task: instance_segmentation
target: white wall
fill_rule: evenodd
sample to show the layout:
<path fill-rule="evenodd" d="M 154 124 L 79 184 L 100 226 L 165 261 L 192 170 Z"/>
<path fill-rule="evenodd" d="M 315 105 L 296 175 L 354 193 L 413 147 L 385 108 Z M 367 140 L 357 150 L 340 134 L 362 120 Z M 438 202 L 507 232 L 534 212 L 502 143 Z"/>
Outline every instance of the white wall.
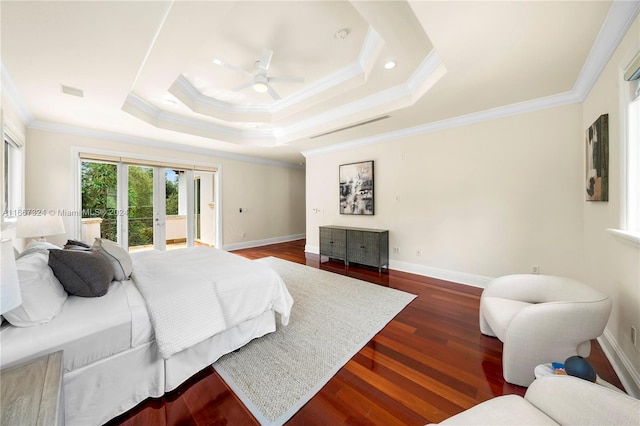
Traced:
<path fill-rule="evenodd" d="M 490 277 L 514 273 L 528 273 L 535 263 L 542 273 L 578 277 L 582 276 L 582 144 L 578 130 L 581 126 L 581 109 L 578 104 L 546 110 L 348 150 L 311 156 L 307 160 L 307 250 L 318 253 L 318 226 L 330 224 L 390 229 L 391 267 L 481 286 Z M 338 165 L 362 160 L 375 160 L 375 215 L 369 217 L 338 214 Z M 393 247 L 399 248 L 399 254 L 393 254 Z"/>
<path fill-rule="evenodd" d="M 601 343 L 626 388 L 636 396 L 640 395 L 640 342 L 636 348 L 631 344 L 630 326 L 640 330 L 640 249 L 637 244 L 615 237 L 606 229 L 621 227 L 622 205 L 621 183 L 624 158 L 621 106 L 622 72 L 640 49 L 640 17 L 636 19 L 583 103 L 555 108 L 343 151 L 312 155 L 307 160 L 307 251 L 318 253 L 318 226 L 328 224 L 390 229 L 390 246 L 400 248 L 400 254 L 391 253 L 391 268 L 410 271 L 474 285 L 483 285 L 488 278 L 513 273 L 528 273 L 533 264 L 539 265 L 541 273 L 574 277 L 595 287 L 612 297 L 613 310 Z M 364 160 L 375 160 L 375 217 L 338 215 L 338 165 Z M 609 114 L 609 202 L 585 202 L 585 130 L 602 114 Z"/>
<path fill-rule="evenodd" d="M 640 330 L 640 248 L 632 243 L 618 238 L 605 230 L 609 228 L 620 228 L 621 222 L 623 195 L 621 189 L 622 165 L 626 159 L 623 155 L 624 151 L 624 122 L 620 102 L 620 94 L 624 87 L 622 80 L 622 73 L 636 54 L 640 51 L 640 18 L 636 18 L 634 23 L 612 57 L 583 104 L 583 113 L 582 126 L 583 132 L 602 114 L 609 114 L 609 202 L 583 202 L 585 272 L 583 276 L 585 281 L 610 295 L 613 302 L 613 308 L 605 335 L 609 343 L 630 372 L 629 380 L 635 380 L 637 391 L 640 396 L 640 342 L 636 348 L 631 344 L 630 333 L 631 324 Z"/>
<path fill-rule="evenodd" d="M 224 226 L 223 231 L 225 235 L 234 235 L 236 244 L 232 247 L 241 247 L 243 242 L 255 240 L 267 241 L 271 238 L 278 235 L 274 230 L 283 229 L 298 230 L 293 233 L 304 233 L 305 225 L 304 209 L 305 205 L 305 178 L 304 171 L 293 169 L 255 165 L 251 167 L 224 168 L 222 180 L 225 189 L 224 198 Z"/>
<path fill-rule="evenodd" d="M 26 170 L 26 208 L 74 209 L 73 183 L 78 178 L 73 175 L 73 147 L 83 147 L 135 154 L 143 154 L 150 157 L 189 161 L 201 163 L 205 162 L 221 166 L 217 176 L 221 179 L 221 212 L 223 224 L 223 248 L 257 245 L 262 243 L 304 236 L 304 170 L 214 157 L 206 157 L 200 154 L 154 148 L 146 146 L 76 135 L 58 133 L 34 129 L 27 129 Z M 61 243 L 74 235 L 68 234 L 64 236 L 48 238 L 55 243 Z M 66 229 L 73 230 L 73 218 L 68 217 L 64 219 Z M 246 213 L 238 214 L 238 207 L 249 208 Z"/>

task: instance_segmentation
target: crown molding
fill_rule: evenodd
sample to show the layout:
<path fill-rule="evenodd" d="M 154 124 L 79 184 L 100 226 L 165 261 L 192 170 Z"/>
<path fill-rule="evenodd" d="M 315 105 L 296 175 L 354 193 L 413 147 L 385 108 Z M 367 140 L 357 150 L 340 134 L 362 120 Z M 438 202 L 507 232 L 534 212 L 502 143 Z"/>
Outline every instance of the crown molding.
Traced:
<path fill-rule="evenodd" d="M 34 119 L 29 109 L 23 100 L 23 98 L 20 94 L 9 73 L 1 59 L 0 60 L 0 68 L 1 78 L 0 87 L 2 87 L 2 97 L 8 101 L 15 110 L 23 124 L 27 125 L 33 121 Z"/>
<path fill-rule="evenodd" d="M 28 127 L 30 129 L 39 130 L 105 140 L 116 142 L 120 142 L 149 147 L 164 149 L 176 152 L 182 152 L 194 154 L 210 156 L 232 160 L 287 168 L 294 169 L 302 169 L 306 168 L 302 165 L 232 153 L 205 148 L 195 147 L 157 140 L 110 132 L 84 128 L 73 126 L 41 121 L 32 121 Z"/>
<path fill-rule="evenodd" d="M 574 85 L 573 92 L 583 101 L 591 90 L 621 41 L 637 16 L 640 10 L 640 0 L 628 1 L 618 1 L 613 2 L 580 73 Z"/>
<path fill-rule="evenodd" d="M 568 92 L 504 106 L 403 129 L 358 139 L 342 143 L 300 152 L 307 158 L 327 153 L 340 151 L 399 139 L 473 124 L 570 104 L 583 102 L 624 36 L 640 11 L 640 0 L 632 1 L 613 1 L 610 9 L 599 33 L 572 90 Z"/>
<path fill-rule="evenodd" d="M 344 143 L 301 152 L 305 157 L 383 142 L 394 139 L 422 134 L 564 105 L 582 102 L 586 97 L 622 39 L 640 11 L 640 0 L 628 1 L 613 1 L 608 14 L 572 90 L 564 93 L 496 108 L 355 140 Z M 154 126 L 215 139 L 223 137 L 240 141 L 250 139 L 247 144 L 264 145 L 278 145 L 286 143 L 302 132 L 330 123 L 334 127 L 339 127 L 338 119 L 342 120 L 388 102 L 401 101 L 410 93 L 414 93 L 421 80 L 425 81 L 444 68 L 434 50 L 422 63 L 405 84 L 373 95 L 362 101 L 357 101 L 334 109 L 311 119 L 286 128 L 242 130 L 184 117 L 162 111 L 131 95 L 127 99 L 123 110 L 127 104 L 136 111 L 135 115 Z M 77 134 L 112 140 L 124 140 L 128 142 L 180 151 L 193 152 L 250 162 L 264 162 L 254 157 L 230 154 L 219 151 L 188 147 L 182 148 L 178 144 L 68 126 L 36 121 L 21 96 L 4 65 L 0 59 L 0 66 L 3 98 L 10 102 L 25 125 L 30 128 Z M 366 57 L 365 51 L 372 48 L 364 42 L 359 61 Z M 265 163 L 283 166 L 292 166 L 288 163 L 264 160 Z"/>
<path fill-rule="evenodd" d="M 187 117 L 177 114 L 164 111 L 149 104 L 145 101 L 135 96 L 130 94 L 123 105 L 122 110 L 158 128 L 205 137 L 211 139 L 234 143 L 241 145 L 271 146 L 276 144 L 274 129 L 239 129 Z"/>
<path fill-rule="evenodd" d="M 285 144 L 297 138 L 307 136 L 319 126 L 325 126 L 330 123 L 334 128 L 351 121 L 360 114 L 369 113 L 376 107 L 375 114 L 383 114 L 411 104 L 419 97 L 415 95 L 428 89 L 445 73 L 444 66 L 437 52 L 433 49 L 424 59 L 405 83 L 393 87 L 330 110 L 286 127 L 266 129 L 236 129 L 223 124 L 216 124 L 167 112 L 151 105 L 144 100 L 132 94 L 128 95 L 122 109 L 140 119 L 156 127 L 215 139 L 225 137 L 224 141 L 245 145 L 274 146 Z M 186 79 L 179 84 L 191 85 Z M 181 95 L 192 89 L 187 88 Z"/>
<path fill-rule="evenodd" d="M 266 121 L 272 122 L 275 114 L 284 113 L 290 108 L 330 90 L 336 90 L 362 76 L 362 82 L 365 82 L 385 42 L 374 28 L 369 26 L 357 59 L 345 67 L 324 77 L 308 87 L 298 91 L 287 97 L 269 104 L 259 105 L 237 105 L 204 95 L 188 81 L 184 75 L 180 74 L 168 91 L 194 112 L 227 121 L 244 122 Z"/>
<path fill-rule="evenodd" d="M 436 132 L 482 122 L 493 120 L 568 104 L 578 103 L 582 101 L 572 92 L 566 93 L 496 108 L 442 120 L 389 132 L 366 137 L 346 142 L 303 151 L 300 153 L 306 158 L 327 153 L 340 151 L 414 136 Z"/>
<path fill-rule="evenodd" d="M 273 114 L 273 108 L 269 105 L 237 105 L 204 95 L 197 90 L 188 80 L 184 75 L 180 74 L 174 83 L 175 87 L 183 91 L 195 105 L 201 104 L 205 106 L 217 109 L 226 114 L 235 114 L 239 115 L 246 114 Z M 176 94 L 169 90 L 175 96 Z"/>
<path fill-rule="evenodd" d="M 433 49 L 419 65 L 407 82 L 333 109 L 311 118 L 281 129 L 279 136 L 284 139 L 283 143 L 294 138 L 307 136 L 314 129 L 320 126 L 325 126 L 330 123 L 332 128 L 339 128 L 343 123 L 352 122 L 351 118 L 376 108 L 376 114 L 382 115 L 398 108 L 410 105 L 415 101 L 412 96 L 420 87 L 420 84 L 426 84 L 433 77 L 439 78 L 442 74 L 438 74 L 442 63 L 437 52 Z"/>

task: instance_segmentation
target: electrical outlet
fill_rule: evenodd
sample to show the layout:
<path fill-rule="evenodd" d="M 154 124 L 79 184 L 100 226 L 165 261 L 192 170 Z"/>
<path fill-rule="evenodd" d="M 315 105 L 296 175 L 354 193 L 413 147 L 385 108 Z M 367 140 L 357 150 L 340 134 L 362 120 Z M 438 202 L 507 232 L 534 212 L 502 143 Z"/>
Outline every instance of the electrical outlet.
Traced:
<path fill-rule="evenodd" d="M 535 274 L 539 274 L 539 266 L 537 265 L 532 265 L 532 273 Z"/>
<path fill-rule="evenodd" d="M 399 254 L 399 249 L 398 247 L 394 247 L 393 249 L 393 253 L 395 254 Z"/>
<path fill-rule="evenodd" d="M 632 344 L 637 347 L 637 331 L 635 327 L 631 325 L 630 330 L 630 336 Z"/>
<path fill-rule="evenodd" d="M 420 249 L 417 249 L 416 252 L 416 256 L 421 256 L 421 252 Z"/>

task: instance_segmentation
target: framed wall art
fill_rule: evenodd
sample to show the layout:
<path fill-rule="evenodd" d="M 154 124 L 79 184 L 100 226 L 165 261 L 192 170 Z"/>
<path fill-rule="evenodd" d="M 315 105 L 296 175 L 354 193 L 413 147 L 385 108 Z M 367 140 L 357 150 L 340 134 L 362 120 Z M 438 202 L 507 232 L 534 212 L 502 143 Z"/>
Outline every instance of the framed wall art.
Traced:
<path fill-rule="evenodd" d="M 608 201 L 608 159 L 609 155 L 608 114 L 603 114 L 586 130 L 585 134 L 586 156 L 586 201 Z"/>
<path fill-rule="evenodd" d="M 340 214 L 363 215 L 374 215 L 374 161 L 366 161 L 362 162 L 339 165 Z"/>

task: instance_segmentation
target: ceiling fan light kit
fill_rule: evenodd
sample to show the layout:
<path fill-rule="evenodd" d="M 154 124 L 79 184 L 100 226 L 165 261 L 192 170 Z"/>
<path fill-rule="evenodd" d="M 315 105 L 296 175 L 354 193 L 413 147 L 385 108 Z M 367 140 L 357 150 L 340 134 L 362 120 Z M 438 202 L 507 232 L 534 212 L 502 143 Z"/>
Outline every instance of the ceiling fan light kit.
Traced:
<path fill-rule="evenodd" d="M 253 84 L 253 88 L 256 92 L 261 93 L 266 93 L 268 90 L 268 85 L 262 82 L 256 82 Z"/>

